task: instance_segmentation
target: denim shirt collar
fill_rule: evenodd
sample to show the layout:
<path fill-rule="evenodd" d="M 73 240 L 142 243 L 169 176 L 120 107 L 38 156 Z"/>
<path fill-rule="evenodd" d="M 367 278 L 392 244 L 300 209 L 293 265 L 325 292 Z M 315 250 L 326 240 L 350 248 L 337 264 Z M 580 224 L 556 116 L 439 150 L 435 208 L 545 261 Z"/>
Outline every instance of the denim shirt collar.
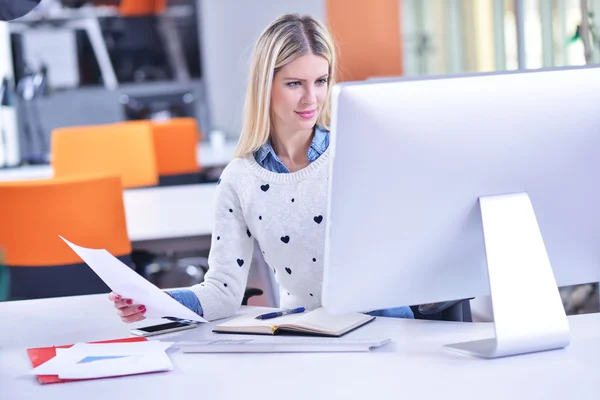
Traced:
<path fill-rule="evenodd" d="M 275 172 L 289 172 L 282 162 L 280 161 L 273 148 L 270 139 L 254 153 L 255 160 L 262 166 L 271 170 L 274 168 L 267 168 L 274 165 Z M 307 158 L 309 162 L 313 162 L 327 150 L 329 143 L 329 133 L 324 127 L 316 126 L 313 139 L 307 151 Z"/>

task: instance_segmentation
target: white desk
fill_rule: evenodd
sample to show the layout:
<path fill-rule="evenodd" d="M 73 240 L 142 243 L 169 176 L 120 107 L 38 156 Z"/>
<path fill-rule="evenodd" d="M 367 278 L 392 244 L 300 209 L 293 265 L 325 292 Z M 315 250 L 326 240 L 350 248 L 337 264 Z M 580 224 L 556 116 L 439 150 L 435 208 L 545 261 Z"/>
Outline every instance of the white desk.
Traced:
<path fill-rule="evenodd" d="M 197 147 L 197 159 L 198 165 L 204 168 L 223 167 L 227 165 L 233 158 L 237 145 L 237 141 L 233 140 L 229 140 L 221 147 L 214 147 L 209 144 L 211 143 L 203 142 L 199 143 Z"/>
<path fill-rule="evenodd" d="M 157 321 L 145 321 L 131 325 L 122 324 L 104 295 L 7 303 L 0 303 L 0 315 L 4 326 L 0 331 L 0 399 L 87 399 L 130 398 L 262 399 L 270 398 L 299 399 L 403 399 L 545 399 L 599 399 L 600 395 L 598 380 L 600 369 L 600 314 L 569 317 L 573 342 L 567 349 L 495 360 L 482 360 L 454 354 L 441 349 L 441 345 L 450 342 L 483 338 L 493 334 L 492 325 L 437 322 L 379 318 L 374 322 L 348 335 L 356 337 L 392 337 L 395 343 L 370 353 L 344 354 L 237 354 L 219 355 L 183 354 L 178 351 L 170 355 L 176 370 L 165 373 L 42 386 L 31 376 L 21 376 L 31 368 L 25 348 L 126 337 L 131 327 L 150 324 Z M 193 330 L 159 337 L 164 340 L 192 340 L 212 335 L 209 324 Z"/>
<path fill-rule="evenodd" d="M 47 179 L 52 178 L 53 174 L 52 166 L 48 165 L 30 165 L 26 166 L 13 168 L 0 169 L 0 182 L 5 181 L 33 180 L 42 179 Z"/>
<path fill-rule="evenodd" d="M 228 140 L 222 148 L 213 148 L 209 143 L 203 142 L 198 144 L 197 149 L 197 157 L 198 163 L 202 168 L 222 167 L 226 166 L 233 158 L 237 142 Z M 40 179 L 50 179 L 53 175 L 53 171 L 51 165 L 35 165 L 31 166 L 25 166 L 17 168 L 0 169 L 0 182 L 5 181 L 27 180 Z"/>
<path fill-rule="evenodd" d="M 132 242 L 171 239 L 202 236 L 210 236 L 214 222 L 214 207 L 215 193 L 217 185 L 212 183 L 202 184 L 132 189 L 124 190 L 124 203 L 129 237 Z"/>

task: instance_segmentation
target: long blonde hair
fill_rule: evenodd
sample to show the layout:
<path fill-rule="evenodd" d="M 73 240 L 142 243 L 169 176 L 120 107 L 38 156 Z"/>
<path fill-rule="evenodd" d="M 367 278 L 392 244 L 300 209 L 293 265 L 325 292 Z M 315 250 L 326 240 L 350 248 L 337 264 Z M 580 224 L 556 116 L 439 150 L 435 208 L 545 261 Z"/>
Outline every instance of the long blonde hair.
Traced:
<path fill-rule="evenodd" d="M 297 14 L 286 14 L 273 21 L 261 35 L 255 45 L 252 56 L 244 109 L 242 132 L 235 153 L 235 157 L 242 157 L 250 154 L 257 150 L 269 140 L 272 128 L 270 114 L 272 84 L 275 73 L 280 69 L 302 55 L 313 54 L 324 57 L 329 63 L 328 91 L 322 110 L 317 120 L 317 124 L 329 129 L 331 107 L 330 102 L 331 89 L 335 83 L 336 59 L 335 49 L 332 37 L 327 29 L 322 23 L 310 16 L 301 16 Z"/>

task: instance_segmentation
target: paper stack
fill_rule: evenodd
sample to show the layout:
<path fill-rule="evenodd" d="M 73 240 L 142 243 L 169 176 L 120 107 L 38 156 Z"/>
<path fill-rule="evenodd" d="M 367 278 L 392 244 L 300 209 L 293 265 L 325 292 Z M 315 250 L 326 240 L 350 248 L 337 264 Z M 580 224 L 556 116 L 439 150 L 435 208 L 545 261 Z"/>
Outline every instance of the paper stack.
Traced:
<path fill-rule="evenodd" d="M 148 341 L 121 343 L 78 343 L 69 348 L 57 348 L 55 357 L 31 370 L 28 374 L 35 375 L 57 375 L 59 379 L 93 379 L 173 370 L 173 366 L 166 351 L 174 342 Z"/>

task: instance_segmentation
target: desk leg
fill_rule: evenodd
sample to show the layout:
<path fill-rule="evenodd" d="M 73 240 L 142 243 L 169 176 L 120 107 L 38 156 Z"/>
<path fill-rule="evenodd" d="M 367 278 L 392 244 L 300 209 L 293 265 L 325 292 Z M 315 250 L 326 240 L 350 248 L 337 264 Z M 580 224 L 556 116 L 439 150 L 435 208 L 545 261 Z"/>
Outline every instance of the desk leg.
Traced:
<path fill-rule="evenodd" d="M 104 84 L 108 90 L 112 90 L 117 89 L 118 83 L 116 76 L 106 45 L 106 43 L 102 35 L 101 29 L 97 18 L 90 17 L 85 19 L 85 29 L 87 33 L 94 52 L 98 62 Z"/>

